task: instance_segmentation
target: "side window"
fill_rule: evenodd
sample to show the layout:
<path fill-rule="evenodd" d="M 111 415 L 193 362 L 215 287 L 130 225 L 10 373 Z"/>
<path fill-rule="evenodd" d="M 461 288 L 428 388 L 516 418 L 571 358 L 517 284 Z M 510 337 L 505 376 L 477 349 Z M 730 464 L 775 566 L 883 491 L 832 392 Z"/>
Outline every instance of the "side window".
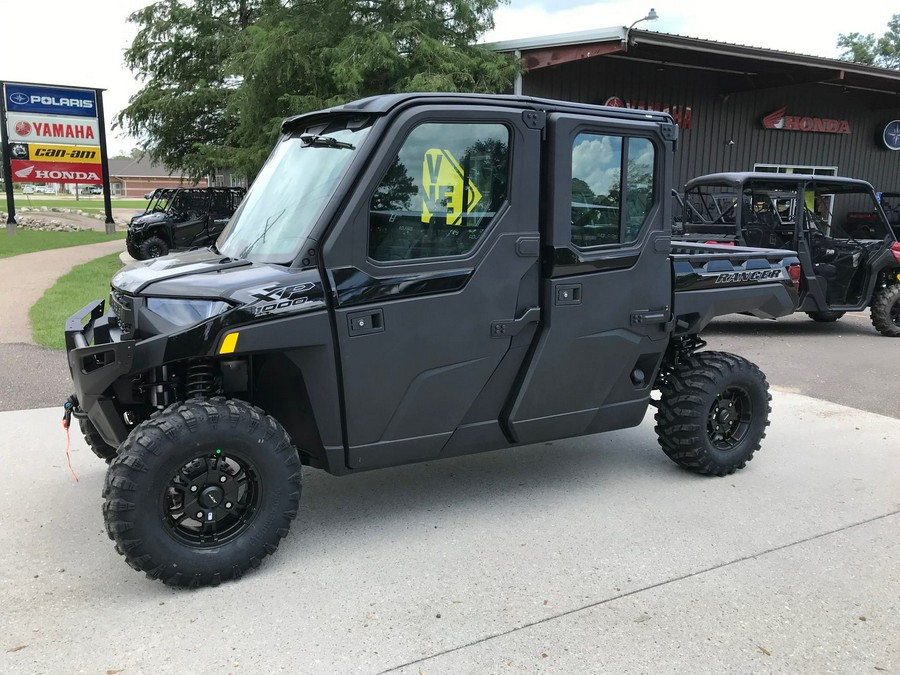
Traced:
<path fill-rule="evenodd" d="M 509 161 L 509 129 L 501 124 L 479 123 L 426 123 L 415 128 L 409 135 L 373 195 L 370 203 L 368 249 L 368 256 L 377 261 L 408 260 L 466 254 L 472 250 L 486 231 L 499 208 L 506 199 Z"/>
<path fill-rule="evenodd" d="M 655 148 L 648 139 L 581 133 L 574 139 L 572 155 L 572 243 L 581 248 L 627 243 L 635 241 L 647 218 L 654 200 Z"/>

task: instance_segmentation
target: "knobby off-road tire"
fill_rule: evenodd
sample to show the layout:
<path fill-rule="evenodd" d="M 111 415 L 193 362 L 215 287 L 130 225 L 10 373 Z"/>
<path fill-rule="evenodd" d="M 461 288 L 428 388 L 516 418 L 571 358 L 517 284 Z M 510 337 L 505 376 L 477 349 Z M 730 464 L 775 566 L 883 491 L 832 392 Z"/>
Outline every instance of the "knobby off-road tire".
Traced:
<path fill-rule="evenodd" d="M 667 456 L 680 466 L 696 473 L 720 476 L 731 474 L 745 466 L 759 448 L 769 422 L 768 418 L 770 411 L 768 385 L 764 375 L 753 363 L 730 353 L 709 351 L 697 353 L 685 359 L 661 388 L 661 398 L 655 418 L 659 443 Z"/>
<path fill-rule="evenodd" d="M 900 337 L 900 284 L 893 284 L 877 293 L 871 305 L 871 321 L 878 332 L 887 337 Z"/>
<path fill-rule="evenodd" d="M 174 405 L 136 427 L 122 445 L 106 476 L 103 511 L 107 533 L 131 567 L 173 586 L 217 585 L 223 580 L 238 578 L 251 567 L 258 567 L 263 557 L 274 552 L 298 512 L 301 486 L 301 466 L 297 452 L 285 430 L 275 419 L 245 402 L 221 398 L 193 399 Z"/>
<path fill-rule="evenodd" d="M 129 255 L 136 260 L 140 260 L 144 258 L 141 258 L 142 254 L 139 247 L 135 244 L 130 242 L 126 242 L 126 248 Z"/>
<path fill-rule="evenodd" d="M 808 317 L 814 321 L 825 323 L 835 322 L 844 316 L 844 312 L 838 311 L 815 311 L 813 312 L 807 312 Z"/>
<path fill-rule="evenodd" d="M 167 255 L 169 251 L 168 244 L 162 239 L 155 236 L 151 236 L 142 242 L 139 247 L 140 260 L 144 260 Z"/>
<path fill-rule="evenodd" d="M 117 448 L 111 446 L 105 442 L 91 421 L 85 417 L 79 420 L 79 426 L 86 442 L 97 457 L 109 463 L 117 456 Z"/>

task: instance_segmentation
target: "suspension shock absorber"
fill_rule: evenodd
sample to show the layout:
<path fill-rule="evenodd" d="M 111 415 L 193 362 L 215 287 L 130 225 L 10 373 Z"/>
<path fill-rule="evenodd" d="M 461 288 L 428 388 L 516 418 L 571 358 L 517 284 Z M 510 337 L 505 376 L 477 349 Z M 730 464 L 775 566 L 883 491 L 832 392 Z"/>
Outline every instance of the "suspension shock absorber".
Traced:
<path fill-rule="evenodd" d="M 202 361 L 188 366 L 186 371 L 185 386 L 186 398 L 210 397 L 214 393 L 215 387 L 215 375 L 213 366 L 210 362 Z"/>

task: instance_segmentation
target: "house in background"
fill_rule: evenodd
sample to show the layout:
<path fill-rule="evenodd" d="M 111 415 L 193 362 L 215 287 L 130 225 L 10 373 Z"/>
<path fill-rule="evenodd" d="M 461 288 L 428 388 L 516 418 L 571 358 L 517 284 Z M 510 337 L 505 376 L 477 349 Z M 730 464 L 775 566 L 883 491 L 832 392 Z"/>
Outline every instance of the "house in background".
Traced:
<path fill-rule="evenodd" d="M 134 198 L 141 197 L 157 188 L 175 187 L 208 187 L 208 180 L 203 178 L 195 182 L 181 172 L 177 171 L 170 171 L 165 167 L 152 163 L 147 156 L 133 159 L 109 159 L 109 176 L 111 195 L 116 196 Z"/>

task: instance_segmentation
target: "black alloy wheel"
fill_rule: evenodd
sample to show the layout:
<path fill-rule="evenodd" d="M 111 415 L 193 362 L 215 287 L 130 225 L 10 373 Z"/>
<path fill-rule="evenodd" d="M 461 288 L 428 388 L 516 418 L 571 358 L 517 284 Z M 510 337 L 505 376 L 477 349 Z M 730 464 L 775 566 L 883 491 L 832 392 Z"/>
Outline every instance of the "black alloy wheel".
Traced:
<path fill-rule="evenodd" d="M 661 395 L 657 408 L 655 428 L 661 448 L 670 459 L 683 468 L 700 474 L 724 476 L 743 468 L 759 449 L 769 422 L 770 406 L 767 380 L 757 366 L 747 360 L 730 353 L 710 351 L 696 353 L 684 358 L 669 372 L 660 386 Z"/>
<path fill-rule="evenodd" d="M 140 244 L 139 249 L 140 255 L 142 260 L 165 256 L 169 253 L 169 248 L 167 244 L 162 238 L 155 236 L 150 236 Z"/>
<path fill-rule="evenodd" d="M 717 393 L 708 414 L 707 431 L 711 443 L 719 450 L 732 450 L 745 440 L 750 429 L 750 424 L 752 420 L 753 406 L 749 395 L 743 388 L 734 386 Z"/>
<path fill-rule="evenodd" d="M 281 539 L 286 536 L 299 508 L 302 463 L 286 431 L 276 420 L 258 408 L 240 400 L 216 397 L 209 399 L 191 399 L 168 407 L 132 429 L 106 473 L 103 512 L 107 533 L 130 566 L 172 586 L 206 586 L 241 577 L 248 569 L 259 567 L 263 558 L 276 550 Z"/>
<path fill-rule="evenodd" d="M 217 449 L 212 453 L 195 459 L 182 466 L 169 482 L 163 496 L 164 521 L 174 538 L 196 547 L 207 547 L 221 545 L 241 535 L 247 528 L 259 510 L 261 487 L 252 462 L 232 452 Z"/>

